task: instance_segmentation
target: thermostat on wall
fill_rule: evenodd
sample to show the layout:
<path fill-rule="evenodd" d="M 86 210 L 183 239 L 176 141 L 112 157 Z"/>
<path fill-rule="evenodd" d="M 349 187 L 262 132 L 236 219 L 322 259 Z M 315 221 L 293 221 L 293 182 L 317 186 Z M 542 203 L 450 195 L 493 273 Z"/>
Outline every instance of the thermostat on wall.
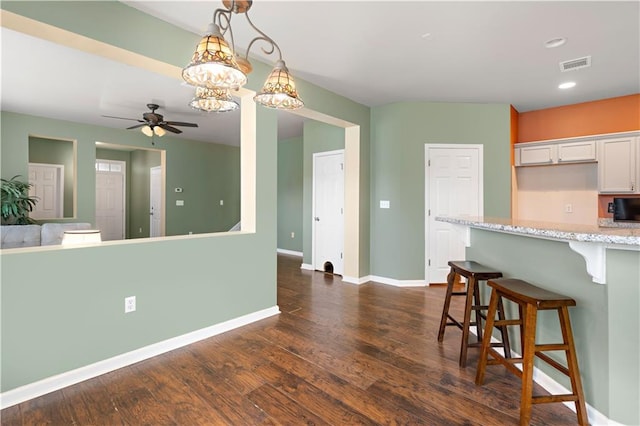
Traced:
<path fill-rule="evenodd" d="M 178 187 L 173 190 L 177 193 L 182 193 L 183 191 L 183 189 L 179 187 Z"/>

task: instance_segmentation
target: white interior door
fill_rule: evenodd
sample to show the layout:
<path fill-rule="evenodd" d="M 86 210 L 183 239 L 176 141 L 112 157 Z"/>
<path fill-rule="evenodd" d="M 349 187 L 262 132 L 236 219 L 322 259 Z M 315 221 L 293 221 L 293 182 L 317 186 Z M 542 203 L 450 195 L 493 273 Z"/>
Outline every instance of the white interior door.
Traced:
<path fill-rule="evenodd" d="M 38 201 L 29 216 L 34 219 L 44 219 L 63 218 L 64 169 L 64 165 L 33 163 L 29 163 L 29 182 L 32 186 L 29 190 L 30 197 L 37 197 Z"/>
<path fill-rule="evenodd" d="M 161 166 L 150 168 L 150 237 L 158 237 L 162 236 L 161 223 L 162 225 L 162 210 L 161 206 L 162 192 L 162 170 Z"/>
<path fill-rule="evenodd" d="M 437 216 L 482 216 L 483 210 L 482 145 L 426 145 L 426 181 L 425 185 L 427 205 L 426 210 L 426 283 L 445 283 L 449 268 L 447 264 L 449 260 L 465 260 L 465 246 L 460 234 L 452 224 L 436 221 Z"/>
<path fill-rule="evenodd" d="M 334 273 L 342 275 L 344 270 L 343 250 L 344 246 L 344 150 L 313 154 L 313 231 L 312 254 L 314 269 L 324 271 L 326 262 L 331 262 Z"/>
<path fill-rule="evenodd" d="M 96 160 L 96 226 L 101 232 L 101 236 L 103 241 L 124 239 L 125 233 L 125 185 L 126 163 L 121 161 L 101 160 Z"/>

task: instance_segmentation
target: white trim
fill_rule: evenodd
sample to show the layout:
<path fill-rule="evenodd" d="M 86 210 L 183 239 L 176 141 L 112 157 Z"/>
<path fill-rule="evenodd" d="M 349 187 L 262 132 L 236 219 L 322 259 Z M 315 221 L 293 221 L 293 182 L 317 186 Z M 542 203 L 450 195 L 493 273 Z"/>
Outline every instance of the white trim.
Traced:
<path fill-rule="evenodd" d="M 314 266 L 310 264 L 302 263 L 300 268 L 303 270 L 315 271 Z"/>
<path fill-rule="evenodd" d="M 358 278 L 358 277 L 343 276 L 342 281 L 345 283 L 347 283 L 359 285 L 367 283 L 367 282 L 372 281 L 372 277 L 369 275 L 367 276 L 362 277 Z"/>
<path fill-rule="evenodd" d="M 427 283 L 431 282 L 430 269 L 427 259 L 432 258 L 430 251 L 430 242 L 429 238 L 430 232 L 428 212 L 430 208 L 429 199 L 430 201 L 429 186 L 429 169 L 428 165 L 430 149 L 474 149 L 478 150 L 478 201 L 479 217 L 484 214 L 484 144 L 435 144 L 425 143 L 424 163 L 425 203 L 424 217 L 425 233 L 424 237 L 425 251 L 425 270 L 425 277 L 424 281 Z M 460 234 L 467 248 L 467 243 L 469 235 Z"/>
<path fill-rule="evenodd" d="M 526 146 L 546 145 L 553 143 L 565 143 L 598 140 L 611 138 L 632 137 L 640 136 L 640 131 L 636 130 L 634 131 L 630 131 L 610 133 L 589 135 L 576 137 L 561 138 L 557 139 L 539 140 L 527 142 L 518 142 L 514 144 L 514 148 L 520 148 Z"/>
<path fill-rule="evenodd" d="M 341 155 L 343 166 L 345 162 L 345 150 L 343 149 L 318 152 L 312 154 L 312 213 L 311 217 L 312 227 L 312 240 L 311 244 L 312 254 L 312 263 L 314 270 L 316 263 L 316 252 L 315 248 L 316 236 L 316 222 L 314 219 L 316 215 L 315 194 L 316 196 L 316 159 L 320 157 L 324 157 L 337 155 Z M 346 219 L 346 215 L 343 214 L 342 251 L 343 257 L 344 255 L 345 230 L 347 227 L 345 223 Z M 345 185 L 345 178 L 343 173 L 343 197 L 345 193 L 344 189 Z M 344 273 L 344 257 L 343 259 L 342 271 L 335 271 L 337 272 Z M 343 210 L 346 203 L 343 198 Z"/>
<path fill-rule="evenodd" d="M 170 351 L 225 332 L 235 329 L 280 313 L 278 305 L 235 318 L 198 330 L 159 342 L 88 365 L 37 381 L 8 391 L 0 394 L 0 408 L 4 409 L 17 404 L 72 385 L 162 354 Z"/>
<path fill-rule="evenodd" d="M 277 248 L 277 253 L 282 254 L 300 257 L 303 257 L 303 252 L 295 251 L 284 249 Z"/>
<path fill-rule="evenodd" d="M 389 278 L 371 275 L 369 277 L 370 281 L 398 287 L 423 287 L 428 286 L 425 280 L 400 280 Z"/>

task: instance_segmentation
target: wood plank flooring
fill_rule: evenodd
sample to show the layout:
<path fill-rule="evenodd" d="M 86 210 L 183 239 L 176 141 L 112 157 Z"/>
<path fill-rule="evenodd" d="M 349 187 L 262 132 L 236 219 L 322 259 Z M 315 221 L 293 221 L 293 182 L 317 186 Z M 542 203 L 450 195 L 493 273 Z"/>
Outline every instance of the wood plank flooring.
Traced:
<path fill-rule="evenodd" d="M 467 369 L 458 368 L 460 330 L 448 326 L 443 344 L 438 345 L 437 334 L 445 287 L 399 288 L 373 283 L 362 285 L 343 284 L 340 277 L 300 270 L 300 258 L 278 256 L 278 303 L 282 314 L 5 409 L 0 413 L 2 425 L 372 425 L 380 424 L 427 425 L 518 425 L 520 381 L 499 366 L 489 366 L 484 387 L 474 385 L 478 350 L 470 347 Z M 576 424 L 575 414 L 561 404 L 533 406 L 532 425 Z M 455 297 L 451 304 L 460 317 L 461 305 Z"/>

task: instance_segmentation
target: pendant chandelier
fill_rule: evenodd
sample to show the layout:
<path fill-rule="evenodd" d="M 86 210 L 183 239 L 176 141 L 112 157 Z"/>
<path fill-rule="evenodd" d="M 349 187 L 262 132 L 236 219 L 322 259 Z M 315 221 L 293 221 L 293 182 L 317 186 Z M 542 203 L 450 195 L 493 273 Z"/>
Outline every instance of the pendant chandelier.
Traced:
<path fill-rule="evenodd" d="M 249 51 L 255 42 L 262 41 L 268 44 L 267 48 L 261 48 L 267 56 L 278 50 L 278 59 L 274 68 L 268 77 L 261 91 L 253 99 L 265 107 L 290 110 L 302 108 L 304 105 L 297 92 L 294 81 L 283 60 L 280 48 L 272 39 L 254 25 L 247 14 L 252 4 L 252 0 L 223 0 L 224 8 L 216 9 L 213 16 L 213 22 L 209 24 L 207 31 L 198 44 L 190 62 L 183 70 L 182 77 L 189 84 L 196 87 L 196 95 L 189 105 L 193 108 L 209 112 L 223 112 L 238 109 L 238 104 L 232 100 L 229 90 L 238 89 L 247 83 L 247 75 L 253 69 L 248 59 Z M 259 34 L 249 42 L 244 58 L 237 55 L 234 44 L 231 20 L 234 14 L 243 14 L 249 25 Z M 230 44 L 223 37 L 229 33 Z"/>

